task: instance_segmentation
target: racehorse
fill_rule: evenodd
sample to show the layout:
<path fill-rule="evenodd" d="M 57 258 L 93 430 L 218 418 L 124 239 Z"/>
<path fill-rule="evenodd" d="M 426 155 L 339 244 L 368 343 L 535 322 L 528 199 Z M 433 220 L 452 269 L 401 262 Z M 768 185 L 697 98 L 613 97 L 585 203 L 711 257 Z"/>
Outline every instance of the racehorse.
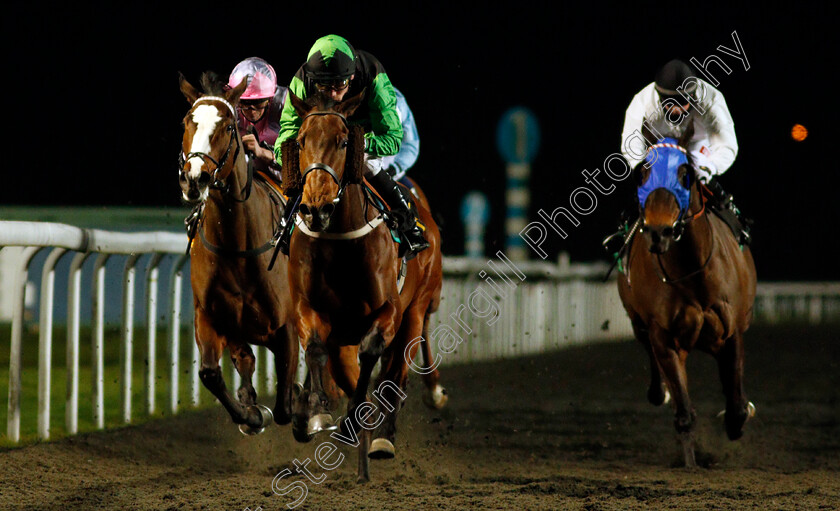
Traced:
<path fill-rule="evenodd" d="M 227 90 L 215 74 L 207 72 L 200 79 L 204 90 L 201 94 L 181 74 L 180 89 L 191 106 L 183 120 L 184 130 L 179 178 L 183 199 L 196 207 L 189 218 L 191 275 L 195 312 L 195 335 L 201 358 L 200 378 L 205 387 L 220 401 L 244 434 L 260 433 L 273 420 L 280 425 L 291 422 L 293 381 L 297 367 L 299 343 L 291 320 L 291 302 L 288 291 L 286 257 L 280 257 L 273 272 L 268 270 L 272 236 L 282 213 L 281 196 L 266 180 L 254 175 L 252 168 L 247 162 L 238 128 L 235 107 L 247 84 L 246 79 L 236 88 Z M 273 411 L 256 403 L 256 393 L 251 381 L 255 368 L 255 358 L 250 345 L 264 345 L 273 353 L 277 375 L 276 403 Z M 227 347 L 235 368 L 242 377 L 236 399 L 226 387 L 219 363 L 224 347 Z"/>
<path fill-rule="evenodd" d="M 439 231 L 429 212 L 429 204 L 418 187 L 415 201 L 430 247 L 408 262 L 402 290 L 398 292 L 398 274 L 402 265 L 392 235 L 373 197 L 364 184 L 364 132 L 361 126 L 353 126 L 347 121 L 364 99 L 364 92 L 338 103 L 317 94 L 305 101 L 290 93 L 290 102 L 303 120 L 297 137 L 282 144 L 284 186 L 301 194 L 300 212 L 290 243 L 289 282 L 297 320 L 297 327 L 309 371 L 307 385 L 296 402 L 293 429 L 297 438 L 304 441 L 319 431 L 336 427 L 328 410 L 329 396 L 323 387 L 324 373 L 327 369 L 337 385 L 349 398 L 346 417 L 340 425 L 342 434 L 359 446 L 358 482 L 369 481 L 368 458 L 393 458 L 397 416 L 407 383 L 409 366 L 421 344 L 427 363 L 432 359 L 427 336 L 430 316 L 439 306 L 442 281 L 442 260 Z M 447 398 L 436 370 L 424 375 L 426 390 L 425 403 L 435 409 L 443 406 Z M 381 370 L 374 396 L 385 412 L 378 412 L 367 396 L 372 370 L 381 356 Z M 369 442 L 374 428 L 375 440 Z"/>
<path fill-rule="evenodd" d="M 642 233 L 643 237 L 631 244 L 624 277 L 618 277 L 619 295 L 630 318 L 635 336 L 644 346 L 650 357 L 651 379 L 647 397 L 651 403 L 658 406 L 673 397 L 675 424 L 682 446 L 686 467 L 696 467 L 693 432 L 696 416 L 689 396 L 685 363 L 689 352 L 695 348 L 709 353 L 716 358 L 726 402 L 725 428 L 730 441 L 742 437 L 744 424 L 756 411 L 745 395 L 743 381 L 744 354 L 743 337 L 751 322 L 756 288 L 756 271 L 749 247 L 740 247 L 726 224 L 705 205 L 710 193 L 694 174 L 690 153 L 684 148 L 694 133 L 691 123 L 679 141 L 672 139 L 655 140 L 646 130 L 648 152 L 645 160 L 634 169 L 641 217 L 630 233 Z"/>

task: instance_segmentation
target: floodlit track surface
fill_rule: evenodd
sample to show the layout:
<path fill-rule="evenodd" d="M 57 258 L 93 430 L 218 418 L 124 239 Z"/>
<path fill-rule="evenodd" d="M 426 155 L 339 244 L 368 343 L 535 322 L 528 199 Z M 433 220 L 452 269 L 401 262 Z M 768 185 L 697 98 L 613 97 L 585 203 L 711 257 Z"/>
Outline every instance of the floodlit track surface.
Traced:
<path fill-rule="evenodd" d="M 721 420 L 714 417 L 724 404 L 713 358 L 697 351 L 689 357 L 689 385 L 697 413 L 698 461 L 705 467 L 694 471 L 673 467 L 682 459 L 669 408 L 650 406 L 645 399 L 648 359 L 636 341 L 576 347 L 542 356 L 442 369 L 442 381 L 451 394 L 448 410 L 431 413 L 420 403 L 420 378 L 412 378 L 406 407 L 400 418 L 395 460 L 371 461 L 371 483 L 355 485 L 356 452 L 342 447 L 347 458 L 318 485 L 299 475 L 283 479 L 280 488 L 294 481 L 306 481 L 309 493 L 298 509 L 736 509 L 840 509 L 840 327 L 754 327 L 746 339 L 746 391 L 759 410 L 739 442 L 726 441 Z M 0 509 L 55 510 L 167 510 L 172 509 L 283 510 L 295 497 L 272 494 L 272 480 L 278 472 L 310 457 L 327 436 L 319 437 L 309 444 L 295 444 L 289 427 L 272 426 L 260 437 L 243 437 L 220 407 L 144 424 L 0 452 Z M 316 477 L 324 472 L 313 461 L 309 465 Z"/>

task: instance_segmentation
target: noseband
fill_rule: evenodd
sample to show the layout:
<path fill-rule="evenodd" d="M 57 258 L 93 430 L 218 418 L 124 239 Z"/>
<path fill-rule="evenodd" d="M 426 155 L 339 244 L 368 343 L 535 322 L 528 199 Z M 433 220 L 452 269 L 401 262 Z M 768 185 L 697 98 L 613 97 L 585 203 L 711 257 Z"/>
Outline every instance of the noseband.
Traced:
<path fill-rule="evenodd" d="M 343 195 L 347 182 L 340 178 L 335 170 L 327 164 L 320 162 L 315 162 L 306 167 L 302 175 L 302 183 L 304 183 L 308 174 L 316 170 L 321 170 L 329 174 L 335 183 L 339 186 L 339 190 L 335 198 L 332 202 L 336 206 Z M 303 119 L 302 122 L 308 118 L 314 116 L 324 116 L 333 115 L 338 117 L 341 119 L 345 126 L 349 128 L 348 122 L 344 115 L 336 112 L 320 111 L 308 113 Z"/>

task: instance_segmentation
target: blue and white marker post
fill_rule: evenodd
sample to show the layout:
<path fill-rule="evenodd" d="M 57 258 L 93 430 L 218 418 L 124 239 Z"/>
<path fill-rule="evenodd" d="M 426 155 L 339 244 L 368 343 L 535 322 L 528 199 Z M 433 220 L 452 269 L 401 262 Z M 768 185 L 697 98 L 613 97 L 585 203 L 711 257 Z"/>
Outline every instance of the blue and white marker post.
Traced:
<path fill-rule="evenodd" d="M 529 181 L 531 170 L 530 163 L 536 155 L 540 141 L 539 126 L 535 115 L 526 107 L 514 107 L 504 113 L 497 128 L 497 145 L 502 158 L 507 162 L 506 171 L 507 178 L 506 197 L 507 212 L 505 225 L 506 237 L 506 254 L 512 261 L 528 260 L 528 250 L 524 240 L 518 235 L 527 225 L 528 210 L 530 203 Z"/>
<path fill-rule="evenodd" d="M 464 224 L 465 230 L 465 256 L 472 258 L 481 258 L 484 256 L 485 246 L 484 240 L 487 223 L 489 219 L 489 205 L 485 194 L 478 191 L 471 191 L 463 199 L 461 205 L 461 218 Z"/>

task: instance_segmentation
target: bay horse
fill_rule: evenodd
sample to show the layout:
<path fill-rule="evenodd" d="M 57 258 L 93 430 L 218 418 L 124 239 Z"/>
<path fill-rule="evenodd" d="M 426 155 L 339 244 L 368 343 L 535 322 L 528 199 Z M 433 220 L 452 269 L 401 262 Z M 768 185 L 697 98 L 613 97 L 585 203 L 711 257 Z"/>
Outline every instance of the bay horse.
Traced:
<path fill-rule="evenodd" d="M 725 429 L 730 441 L 742 437 L 744 424 L 756 411 L 745 395 L 743 378 L 744 358 L 743 339 L 752 319 L 756 285 L 756 272 L 752 254 L 747 246 L 740 247 L 727 225 L 705 205 L 710 192 L 695 176 L 690 155 L 685 148 L 693 135 L 692 122 L 678 141 L 670 138 L 656 140 L 645 130 L 648 152 L 646 158 L 633 171 L 636 180 L 640 217 L 630 234 L 643 233 L 642 237 L 631 244 L 624 277 L 618 277 L 619 294 L 631 322 L 635 337 L 643 344 L 650 358 L 651 381 L 647 395 L 649 401 L 657 406 L 673 398 L 675 425 L 681 443 L 686 467 L 696 467 L 693 431 L 696 415 L 689 396 L 686 366 L 687 354 L 695 348 L 715 356 L 726 402 L 724 415 Z"/>
<path fill-rule="evenodd" d="M 299 345 L 293 324 L 287 278 L 287 258 L 279 257 L 275 271 L 267 271 L 273 246 L 270 242 L 283 212 L 279 190 L 273 190 L 266 180 L 256 176 L 246 158 L 237 124 L 235 108 L 248 80 L 229 91 L 215 74 L 206 71 L 201 77 L 202 92 L 198 91 L 180 74 L 180 89 L 191 106 L 183 121 L 184 129 L 179 177 L 183 200 L 196 207 L 189 218 L 191 277 L 195 311 L 195 338 L 201 357 L 199 376 L 203 384 L 219 401 L 244 434 L 258 434 L 273 420 L 280 425 L 291 422 L 293 381 L 297 367 Z M 276 401 L 273 411 L 256 403 L 256 393 L 251 380 L 255 369 L 255 358 L 250 344 L 268 347 L 274 356 L 277 380 Z M 226 387 L 219 361 L 226 347 L 242 380 L 235 398 Z"/>
<path fill-rule="evenodd" d="M 430 315 L 438 309 L 442 282 L 442 260 L 439 231 L 431 215 L 428 201 L 418 187 L 415 201 L 430 247 L 408 262 L 402 290 L 398 291 L 398 275 L 401 263 L 392 234 L 364 185 L 364 129 L 347 122 L 366 95 L 364 91 L 339 103 L 318 94 L 304 100 L 290 93 L 288 100 L 303 120 L 297 137 L 282 144 L 284 186 L 301 194 L 299 216 L 290 242 L 289 283 L 296 314 L 297 328 L 309 371 L 307 385 L 296 402 L 293 427 L 297 439 L 305 441 L 319 431 L 335 428 L 329 408 L 330 396 L 324 385 L 326 371 L 349 398 L 346 417 L 340 425 L 343 436 L 359 447 L 358 482 L 369 481 L 368 458 L 393 458 L 397 416 L 408 380 L 408 368 L 421 344 L 428 365 L 432 359 L 427 337 Z M 436 370 L 422 376 L 426 385 L 424 400 L 429 407 L 441 409 L 447 398 Z M 377 390 L 373 394 L 386 411 L 378 413 L 367 395 L 373 368 L 382 358 Z"/>

